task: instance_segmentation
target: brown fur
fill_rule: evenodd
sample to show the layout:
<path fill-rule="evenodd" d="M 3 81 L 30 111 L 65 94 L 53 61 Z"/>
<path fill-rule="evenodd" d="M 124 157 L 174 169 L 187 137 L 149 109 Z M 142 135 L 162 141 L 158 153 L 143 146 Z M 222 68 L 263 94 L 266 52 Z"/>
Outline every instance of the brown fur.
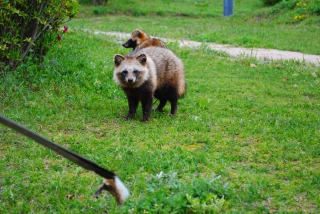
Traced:
<path fill-rule="evenodd" d="M 154 38 L 150 38 L 144 41 L 139 45 L 137 46 L 135 50 L 137 50 L 148 47 L 154 46 L 159 47 L 166 48 L 166 46 L 160 39 Z"/>
<path fill-rule="evenodd" d="M 115 67 L 114 74 L 114 79 L 118 85 L 120 85 L 127 97 L 129 105 L 129 112 L 125 119 L 131 119 L 135 114 L 139 101 L 142 103 L 143 115 L 142 121 L 148 121 L 150 116 L 154 96 L 156 98 L 161 101 L 157 109 L 161 113 L 168 100 L 171 104 L 171 115 L 175 115 L 177 111 L 177 105 L 178 99 L 184 95 L 186 91 L 186 84 L 183 63 L 173 52 L 167 49 L 156 47 L 149 47 L 134 51 L 124 56 L 120 55 L 116 55 L 114 58 Z"/>
<path fill-rule="evenodd" d="M 154 46 L 159 47 L 166 48 L 166 46 L 164 42 L 159 39 L 149 37 L 148 34 L 141 30 L 137 29 L 134 32 L 133 30 L 131 37 L 127 42 L 123 43 L 123 46 L 127 48 L 133 48 L 133 50 L 137 50 L 148 47 Z"/>

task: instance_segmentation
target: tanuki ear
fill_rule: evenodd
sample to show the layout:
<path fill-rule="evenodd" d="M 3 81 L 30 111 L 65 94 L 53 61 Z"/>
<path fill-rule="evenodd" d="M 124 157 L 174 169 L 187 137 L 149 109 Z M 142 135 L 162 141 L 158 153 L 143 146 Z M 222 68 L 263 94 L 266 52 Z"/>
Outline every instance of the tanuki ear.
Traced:
<path fill-rule="evenodd" d="M 131 36 L 132 34 L 131 38 L 132 38 L 136 37 L 141 38 L 141 31 L 139 29 L 135 29 L 132 33 Z"/>
<path fill-rule="evenodd" d="M 145 65 L 147 60 L 147 58 L 145 54 L 140 54 L 137 58 L 138 61 L 143 65 Z"/>
<path fill-rule="evenodd" d="M 140 31 L 142 30 L 137 29 L 137 36 L 140 38 L 144 37 L 143 36 L 142 32 Z"/>
<path fill-rule="evenodd" d="M 124 57 L 122 55 L 118 54 L 114 56 L 114 62 L 116 66 L 119 66 L 124 59 Z"/>

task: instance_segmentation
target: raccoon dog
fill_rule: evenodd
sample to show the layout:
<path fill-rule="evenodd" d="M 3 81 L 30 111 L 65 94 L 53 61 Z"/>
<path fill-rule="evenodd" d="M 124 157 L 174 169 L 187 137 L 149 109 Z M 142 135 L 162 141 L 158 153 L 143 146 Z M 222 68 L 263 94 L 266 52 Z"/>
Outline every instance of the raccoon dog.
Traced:
<path fill-rule="evenodd" d="M 150 37 L 144 32 L 142 30 L 136 29 L 136 30 L 132 32 L 131 38 L 126 42 L 121 45 L 126 48 L 133 48 L 133 50 L 137 50 L 148 47 L 155 46 L 159 47 L 166 48 L 166 46 L 164 42 L 159 39 Z"/>
<path fill-rule="evenodd" d="M 143 117 L 142 121 L 148 121 L 152 110 L 153 97 L 157 98 L 160 102 L 156 110 L 161 113 L 168 100 L 171 104 L 171 116 L 175 115 L 177 112 L 177 103 L 179 98 L 184 96 L 186 89 L 186 83 L 184 71 L 184 66 L 180 58 L 179 58 L 171 51 L 165 48 L 154 47 L 150 47 L 135 51 L 123 56 L 119 54 L 114 56 L 114 80 L 122 89 L 127 96 L 129 107 L 129 112 L 125 118 L 130 119 L 134 117 L 139 101 L 142 103 Z"/>

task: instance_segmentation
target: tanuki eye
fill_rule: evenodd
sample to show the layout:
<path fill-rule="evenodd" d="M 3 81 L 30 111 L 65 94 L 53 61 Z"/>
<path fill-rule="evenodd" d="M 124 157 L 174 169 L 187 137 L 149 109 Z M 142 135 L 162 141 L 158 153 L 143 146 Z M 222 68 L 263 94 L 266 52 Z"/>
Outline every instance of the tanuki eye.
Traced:
<path fill-rule="evenodd" d="M 125 76 L 129 73 L 127 72 L 129 71 L 126 70 L 122 71 L 121 75 L 122 73 L 122 76 Z"/>
<path fill-rule="evenodd" d="M 134 70 L 133 72 L 135 75 L 139 75 L 140 72 L 138 70 Z"/>

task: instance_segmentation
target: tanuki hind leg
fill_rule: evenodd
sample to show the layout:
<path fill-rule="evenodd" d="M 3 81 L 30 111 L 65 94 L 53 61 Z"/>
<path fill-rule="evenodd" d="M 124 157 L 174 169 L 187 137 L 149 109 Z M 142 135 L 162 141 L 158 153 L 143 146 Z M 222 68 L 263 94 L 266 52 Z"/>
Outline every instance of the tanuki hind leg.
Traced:
<path fill-rule="evenodd" d="M 154 95 L 160 102 L 159 106 L 155 109 L 160 112 L 162 112 L 163 109 L 167 102 L 168 100 L 171 104 L 171 116 L 174 116 L 177 112 L 177 105 L 179 96 L 178 93 L 177 88 L 172 86 L 168 86 L 157 90 L 155 91 Z"/>
<path fill-rule="evenodd" d="M 177 98 L 170 100 L 171 106 L 171 116 L 174 116 L 177 112 L 177 108 L 178 98 Z"/>
<path fill-rule="evenodd" d="M 156 109 L 156 111 L 161 112 L 163 112 L 163 109 L 167 102 L 167 100 L 165 99 L 160 99 L 160 103 Z"/>

